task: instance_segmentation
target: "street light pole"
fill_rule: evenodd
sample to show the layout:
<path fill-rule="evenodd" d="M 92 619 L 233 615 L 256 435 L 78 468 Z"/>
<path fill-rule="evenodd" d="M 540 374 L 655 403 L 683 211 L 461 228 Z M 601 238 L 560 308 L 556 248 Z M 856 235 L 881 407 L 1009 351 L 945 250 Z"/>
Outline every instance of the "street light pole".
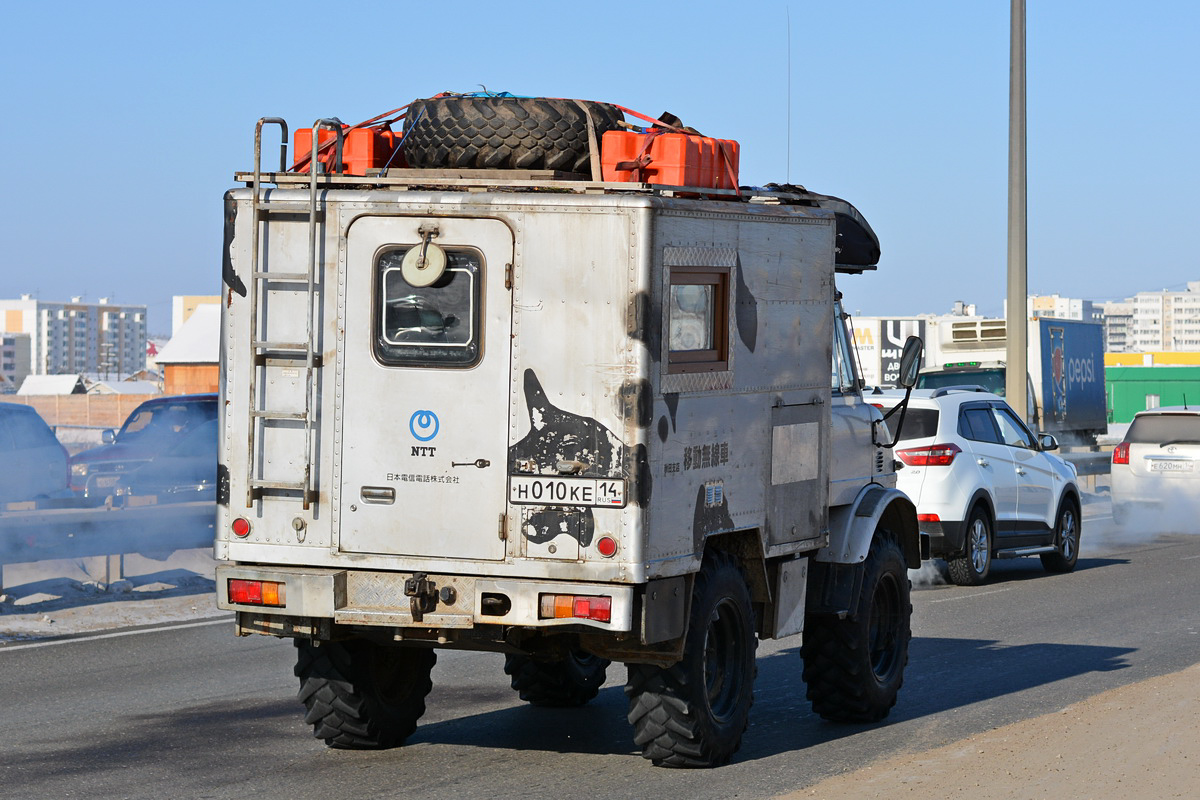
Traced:
<path fill-rule="evenodd" d="M 1027 332 L 1027 212 L 1026 151 L 1025 0 L 1011 0 L 1010 67 L 1009 182 L 1008 225 L 1008 257 L 1006 325 L 1007 338 L 1006 399 L 1021 419 L 1028 419 L 1027 388 L 1028 337 Z"/>

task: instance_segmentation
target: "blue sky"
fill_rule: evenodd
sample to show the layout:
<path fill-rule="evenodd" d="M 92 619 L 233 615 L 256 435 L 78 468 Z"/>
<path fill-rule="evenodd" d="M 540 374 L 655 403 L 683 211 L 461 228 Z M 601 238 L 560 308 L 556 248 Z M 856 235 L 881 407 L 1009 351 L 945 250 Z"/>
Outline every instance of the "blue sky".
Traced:
<path fill-rule="evenodd" d="M 880 315 L 947 312 L 956 300 L 977 303 L 983 313 L 1003 314 L 1006 256 L 1009 4 L 1006 0 L 714 3 L 537 3 L 215 2 L 9 4 L 0 68 L 9 120 L 2 205 L 0 298 L 28 292 L 53 302 L 75 295 L 148 305 L 152 333 L 170 332 L 170 296 L 218 292 L 222 194 L 236 171 L 252 168 L 253 122 L 263 115 L 285 116 L 294 129 L 331 115 L 352 123 L 439 91 L 489 90 L 612 101 L 655 117 L 667 109 L 704 133 L 741 141 L 743 184 L 790 181 L 853 201 L 878 231 L 884 253 L 877 274 L 842 281 L 850 309 Z M 1107 300 L 1200 280 L 1195 241 L 1200 207 L 1200 4 L 1178 0 L 1148 0 L 1136 6 L 1111 0 L 1028 1 L 1029 291 Z M 792 35 L 789 127 L 788 16 Z"/>

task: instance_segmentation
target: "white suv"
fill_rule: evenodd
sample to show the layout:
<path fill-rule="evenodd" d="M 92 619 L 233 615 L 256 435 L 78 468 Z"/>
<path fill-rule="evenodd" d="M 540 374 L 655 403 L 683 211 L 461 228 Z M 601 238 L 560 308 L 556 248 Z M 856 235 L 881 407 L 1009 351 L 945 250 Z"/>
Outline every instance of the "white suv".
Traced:
<path fill-rule="evenodd" d="M 1081 525 L 1081 504 L 1074 466 L 1047 451 L 1059 447 L 1053 436 L 1032 434 L 1003 399 L 978 387 L 948 387 L 913 391 L 894 454 L 901 461 L 897 486 L 915 502 L 921 531 L 930 535 L 931 554 L 947 560 L 951 579 L 958 585 L 978 585 L 988 577 L 992 559 L 1039 555 L 1047 572 L 1070 572 L 1077 563 Z M 902 390 L 868 394 L 867 399 L 887 412 L 903 400 Z M 896 413 L 887 422 L 894 430 L 901 419 Z"/>
<path fill-rule="evenodd" d="M 1122 442 L 1114 449 L 1111 459 L 1111 489 L 1114 520 L 1120 525 L 1133 520 L 1133 512 L 1150 512 L 1155 525 L 1165 525 L 1185 531 L 1195 530 L 1200 509 L 1200 408 L 1177 406 L 1144 411 L 1136 414 Z M 1141 524 L 1148 527 L 1147 516 L 1142 516 Z"/>

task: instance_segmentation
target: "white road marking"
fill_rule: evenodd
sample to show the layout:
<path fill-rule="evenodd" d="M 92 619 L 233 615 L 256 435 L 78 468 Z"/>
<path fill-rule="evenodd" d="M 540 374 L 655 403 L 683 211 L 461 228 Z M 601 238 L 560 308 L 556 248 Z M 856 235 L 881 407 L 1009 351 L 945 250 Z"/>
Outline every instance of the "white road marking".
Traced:
<path fill-rule="evenodd" d="M 130 636 L 142 634 L 183 629 L 221 624 L 227 624 L 233 621 L 233 616 L 229 615 L 202 621 L 160 626 L 156 627 L 68 638 L 49 641 L 40 641 L 17 644 L 0 644 L 0 653 L 17 650 L 27 649 Z"/>
<path fill-rule="evenodd" d="M 997 589 L 958 596 L 928 601 L 928 602 L 933 603 L 949 602 L 978 597 L 997 593 L 1009 591 L 1009 588 L 1001 588 Z"/>

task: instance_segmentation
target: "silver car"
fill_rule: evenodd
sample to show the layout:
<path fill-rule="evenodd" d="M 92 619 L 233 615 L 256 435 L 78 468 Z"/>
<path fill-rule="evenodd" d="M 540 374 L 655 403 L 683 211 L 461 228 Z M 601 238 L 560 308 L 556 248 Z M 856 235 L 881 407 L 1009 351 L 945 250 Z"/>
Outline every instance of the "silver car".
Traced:
<path fill-rule="evenodd" d="M 1111 493 L 1114 519 L 1119 525 L 1132 520 L 1135 512 L 1155 515 L 1156 523 L 1178 532 L 1200 531 L 1200 407 L 1177 406 L 1152 409 L 1136 414 L 1123 440 L 1113 451 L 1111 463 Z"/>

